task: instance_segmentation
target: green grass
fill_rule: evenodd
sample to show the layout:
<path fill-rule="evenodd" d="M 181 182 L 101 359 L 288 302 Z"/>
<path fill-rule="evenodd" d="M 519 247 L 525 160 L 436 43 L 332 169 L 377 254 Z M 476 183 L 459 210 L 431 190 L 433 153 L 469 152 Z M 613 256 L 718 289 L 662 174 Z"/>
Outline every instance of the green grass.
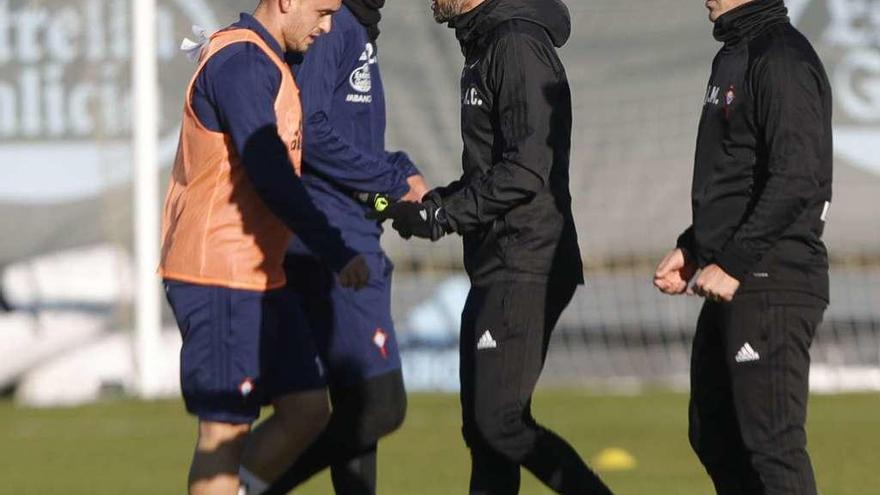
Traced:
<path fill-rule="evenodd" d="M 184 492 L 186 472 L 195 434 L 195 421 L 185 414 L 179 401 L 149 402 L 121 401 L 70 409 L 34 410 L 17 408 L 9 402 L 0 403 L 0 493 L 79 494 L 168 494 Z M 568 439 L 589 460 L 603 447 L 622 447 L 635 456 L 639 465 L 632 471 L 601 473 L 612 488 L 620 495 L 705 495 L 713 492 L 707 477 L 686 442 L 686 396 L 667 392 L 633 396 L 598 395 L 580 391 L 541 392 L 535 399 L 535 416 Z M 405 427 L 380 445 L 379 493 L 386 495 L 446 495 L 466 492 L 468 470 L 467 453 L 460 438 L 458 402 L 454 396 L 413 394 Z M 880 437 L 880 394 L 821 396 L 811 398 L 809 423 L 810 449 L 823 495 L 868 495 L 880 492 L 880 455 L 876 452 Z M 297 493 L 320 495 L 332 493 L 326 474 L 316 478 Z M 522 494 L 550 493 L 529 475 L 524 473 Z"/>

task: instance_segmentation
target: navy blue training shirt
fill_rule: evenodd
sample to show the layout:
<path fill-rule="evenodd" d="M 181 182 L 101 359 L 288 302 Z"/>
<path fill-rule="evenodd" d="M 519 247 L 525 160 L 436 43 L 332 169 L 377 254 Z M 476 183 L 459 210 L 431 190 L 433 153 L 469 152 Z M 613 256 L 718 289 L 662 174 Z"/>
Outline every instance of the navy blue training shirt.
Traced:
<path fill-rule="evenodd" d="M 386 111 L 384 95 L 375 46 L 369 39 L 366 28 L 360 24 L 348 8 L 344 6 L 332 18 L 333 26 L 331 32 L 317 39 L 305 55 L 289 58 L 301 95 L 304 117 L 303 182 L 316 205 L 327 214 L 331 225 L 338 227 L 348 245 L 360 252 L 381 253 L 379 238 L 383 230 L 376 222 L 365 219 L 366 207 L 353 199 L 353 192 L 385 193 L 397 200 L 408 192 L 407 178 L 420 173 L 404 152 L 385 152 Z M 302 245 L 295 240 L 290 251 L 297 253 L 305 252 Z"/>
<path fill-rule="evenodd" d="M 261 48 L 252 43 L 236 43 L 222 49 L 209 60 L 197 78 L 191 96 L 191 104 L 199 120 L 207 129 L 229 134 L 245 170 L 257 192 L 270 209 L 314 252 L 320 254 L 335 271 L 339 271 L 355 254 L 352 244 L 345 245 L 338 229 L 331 226 L 326 216 L 309 196 L 302 181 L 296 177 L 285 146 L 278 135 L 277 118 L 274 107 L 281 82 L 281 72 Z M 242 13 L 239 21 L 230 27 L 253 30 L 284 60 L 284 51 L 268 31 L 253 16 Z"/>

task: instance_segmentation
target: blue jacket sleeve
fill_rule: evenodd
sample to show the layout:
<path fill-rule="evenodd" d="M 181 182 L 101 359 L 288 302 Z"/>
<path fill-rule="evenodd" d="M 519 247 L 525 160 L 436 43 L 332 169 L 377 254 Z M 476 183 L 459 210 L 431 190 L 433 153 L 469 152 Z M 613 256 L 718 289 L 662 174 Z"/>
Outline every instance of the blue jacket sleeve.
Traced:
<path fill-rule="evenodd" d="M 315 207 L 301 182 L 294 172 L 284 144 L 279 137 L 274 105 L 280 86 L 280 71 L 256 46 L 248 44 L 241 51 L 213 69 L 214 74 L 209 74 L 211 96 L 216 106 L 221 126 L 230 136 L 244 168 L 259 195 L 273 213 L 279 217 L 312 251 L 321 255 L 337 273 L 357 254 L 345 245 L 338 230 L 330 226 L 325 215 Z"/>
<path fill-rule="evenodd" d="M 357 146 L 338 132 L 331 121 L 334 93 L 339 80 L 345 45 L 345 32 L 335 30 L 317 39 L 308 52 L 297 74 L 297 83 L 300 88 L 304 114 L 304 161 L 310 172 L 321 176 L 337 186 L 359 192 L 374 192 L 388 194 L 397 200 L 408 192 L 407 178 L 419 173 L 407 155 L 403 152 L 387 153 L 375 153 Z"/>

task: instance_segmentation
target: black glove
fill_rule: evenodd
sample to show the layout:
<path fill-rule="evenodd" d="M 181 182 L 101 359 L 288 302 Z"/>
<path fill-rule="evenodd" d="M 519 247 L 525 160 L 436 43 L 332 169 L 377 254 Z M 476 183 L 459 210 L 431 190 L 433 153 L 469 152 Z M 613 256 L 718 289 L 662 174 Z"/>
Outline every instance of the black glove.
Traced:
<path fill-rule="evenodd" d="M 445 211 L 435 202 L 415 203 L 402 201 L 391 204 L 381 211 L 370 211 L 365 214 L 367 218 L 382 222 L 388 219 L 393 219 L 392 226 L 405 239 L 415 236 L 436 241 L 446 234 L 449 228 L 446 220 Z"/>

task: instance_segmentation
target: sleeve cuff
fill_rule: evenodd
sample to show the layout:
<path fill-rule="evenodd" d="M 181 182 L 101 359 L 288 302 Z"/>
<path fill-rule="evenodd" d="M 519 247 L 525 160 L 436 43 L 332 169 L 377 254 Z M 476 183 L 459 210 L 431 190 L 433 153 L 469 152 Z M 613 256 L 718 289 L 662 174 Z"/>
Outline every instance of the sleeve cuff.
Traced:
<path fill-rule="evenodd" d="M 420 175 L 419 171 L 415 166 L 405 152 L 395 152 L 387 154 L 387 160 L 393 167 L 397 167 L 402 173 L 402 179 L 398 185 L 393 190 L 386 192 L 393 200 L 398 201 L 409 192 L 410 187 L 406 180 L 415 175 Z"/>
<path fill-rule="evenodd" d="M 396 187 L 387 193 L 390 198 L 395 201 L 398 201 L 409 192 L 409 185 L 404 181 Z"/>
<path fill-rule="evenodd" d="M 720 267 L 729 275 L 741 281 L 750 273 L 759 260 L 759 258 L 753 255 L 735 242 L 731 241 L 725 247 L 722 252 L 717 255 L 714 261 Z"/>
<path fill-rule="evenodd" d="M 435 219 L 438 223 L 445 234 L 455 232 L 454 220 L 448 215 L 448 211 L 444 206 L 442 198 L 438 192 L 435 189 L 428 192 L 424 197 L 422 202 L 430 207 L 432 211 L 435 211 Z"/>
<path fill-rule="evenodd" d="M 405 177 L 410 177 L 416 175 L 420 175 L 421 173 L 406 153 L 401 151 L 397 151 L 389 154 L 388 157 L 390 162 L 403 170 Z"/>
<path fill-rule="evenodd" d="M 407 163 L 403 165 L 403 169 L 405 174 L 407 178 L 417 175 L 421 175 L 421 173 L 415 165 L 411 162 L 407 160 Z"/>
<path fill-rule="evenodd" d="M 695 257 L 695 242 L 692 228 L 688 228 L 679 236 L 676 242 L 676 247 L 682 249 L 687 252 L 690 257 Z"/>

